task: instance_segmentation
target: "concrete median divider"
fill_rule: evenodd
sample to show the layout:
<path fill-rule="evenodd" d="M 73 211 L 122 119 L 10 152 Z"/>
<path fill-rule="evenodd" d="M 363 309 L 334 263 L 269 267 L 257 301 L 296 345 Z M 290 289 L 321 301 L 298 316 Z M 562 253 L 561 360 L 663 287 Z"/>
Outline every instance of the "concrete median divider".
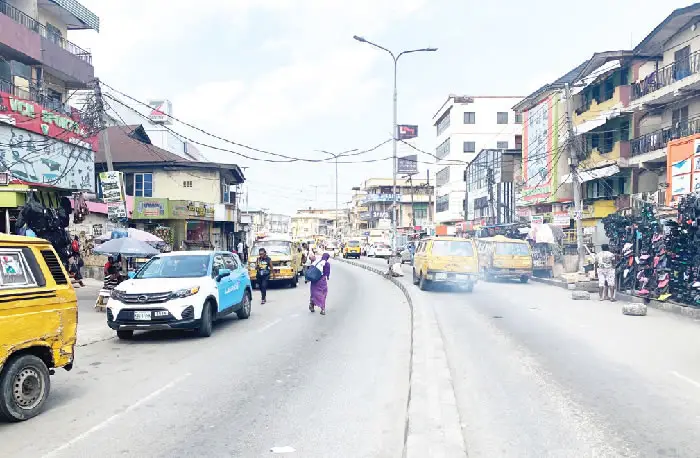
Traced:
<path fill-rule="evenodd" d="M 442 336 L 435 314 L 431 307 L 423 302 L 424 298 L 419 294 L 412 294 L 410 281 L 408 277 L 395 278 L 387 275 L 388 267 L 382 268 L 361 262 L 338 258 L 342 262 L 358 267 L 383 276 L 401 290 L 405 297 L 410 309 L 411 332 L 409 374 L 409 387 L 407 411 L 405 426 L 403 457 L 410 458 L 441 457 L 449 458 L 454 457 L 467 456 L 455 394 Z"/>

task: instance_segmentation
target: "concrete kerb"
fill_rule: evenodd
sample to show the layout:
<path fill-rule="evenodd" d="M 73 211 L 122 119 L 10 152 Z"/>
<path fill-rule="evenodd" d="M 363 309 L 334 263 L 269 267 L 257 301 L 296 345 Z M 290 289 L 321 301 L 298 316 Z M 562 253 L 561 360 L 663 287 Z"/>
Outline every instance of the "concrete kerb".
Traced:
<path fill-rule="evenodd" d="M 428 396 L 420 402 L 421 406 L 416 406 L 413 397 L 417 392 L 424 392 L 427 386 L 433 386 L 429 382 L 431 374 L 414 373 L 414 363 L 416 351 L 422 350 L 425 354 L 426 348 L 418 348 L 415 344 L 416 327 L 420 326 L 421 335 L 425 336 L 431 332 L 424 319 L 417 320 L 414 302 L 408 289 L 403 283 L 387 274 L 388 269 L 382 269 L 369 265 L 340 258 L 336 258 L 341 261 L 354 266 L 359 267 L 382 276 L 390 281 L 402 291 L 409 305 L 411 326 L 410 339 L 409 380 L 404 437 L 404 448 L 402 456 L 406 458 L 433 456 L 467 456 L 466 448 L 462 434 L 456 402 L 453 406 L 455 411 L 452 416 L 452 426 L 443 424 L 439 425 L 441 430 L 435 434 L 444 438 L 444 444 L 439 444 L 427 438 L 423 428 L 430 423 L 428 417 L 433 417 L 436 411 L 444 411 L 446 407 L 441 400 L 433 396 Z M 450 372 L 445 359 L 442 373 L 449 376 Z M 427 373 L 428 364 L 419 364 Z M 410 428 L 414 424 L 415 432 Z M 438 339 L 442 338 L 438 331 Z M 434 354 L 432 358 L 439 360 Z"/>

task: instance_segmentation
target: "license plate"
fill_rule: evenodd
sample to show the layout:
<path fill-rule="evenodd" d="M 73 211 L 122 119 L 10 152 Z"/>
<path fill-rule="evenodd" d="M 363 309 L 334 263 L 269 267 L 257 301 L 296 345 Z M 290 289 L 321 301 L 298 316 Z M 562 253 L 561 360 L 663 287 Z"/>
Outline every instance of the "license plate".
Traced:
<path fill-rule="evenodd" d="M 438 280 L 446 280 L 447 278 L 447 274 L 445 273 L 436 273 L 435 275 L 435 279 Z"/>
<path fill-rule="evenodd" d="M 134 320 L 143 321 L 151 320 L 151 311 L 135 311 L 134 314 Z"/>
<path fill-rule="evenodd" d="M 467 281 L 469 280 L 469 276 L 467 275 L 463 275 L 463 274 L 461 275 L 456 275 L 456 279 L 462 281 Z"/>

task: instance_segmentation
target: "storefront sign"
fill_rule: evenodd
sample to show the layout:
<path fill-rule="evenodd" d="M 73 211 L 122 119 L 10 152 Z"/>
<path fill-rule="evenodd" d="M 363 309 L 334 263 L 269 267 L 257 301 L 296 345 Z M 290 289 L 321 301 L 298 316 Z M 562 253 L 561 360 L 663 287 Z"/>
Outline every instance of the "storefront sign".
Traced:
<path fill-rule="evenodd" d="M 214 218 L 215 209 L 212 205 L 201 202 L 191 201 L 187 203 L 188 217 L 205 218 Z"/>
<path fill-rule="evenodd" d="M 408 155 L 410 156 L 399 157 L 397 160 L 397 173 L 401 175 L 413 175 L 418 173 L 418 160 L 417 155 Z"/>
<path fill-rule="evenodd" d="M 169 211 L 169 199 L 135 197 L 134 208 L 132 215 L 132 219 L 169 219 L 171 215 Z"/>
<path fill-rule="evenodd" d="M 401 201 L 401 194 L 369 194 L 365 197 L 364 202 L 393 202 L 394 200 Z"/>
<path fill-rule="evenodd" d="M 10 171 L 13 180 L 19 180 L 23 182 L 43 184 L 63 189 L 80 190 L 95 192 L 94 154 L 92 150 L 58 141 L 47 141 L 46 137 L 32 133 L 23 129 L 0 124 L 0 171 Z"/>
<path fill-rule="evenodd" d="M 531 225 L 540 225 L 544 223 L 544 219 L 543 215 L 532 215 L 531 218 Z"/>
<path fill-rule="evenodd" d="M 30 101 L 19 99 L 5 92 L 0 92 L 0 122 L 55 139 L 84 148 L 98 151 L 98 136 L 91 132 L 89 127 L 79 122 L 77 115 L 72 117 L 43 108 L 40 104 Z"/>
<path fill-rule="evenodd" d="M 125 202 L 120 202 L 116 203 L 111 203 L 107 205 L 108 215 L 108 219 L 111 221 L 122 221 L 128 219 L 126 207 Z"/>
<path fill-rule="evenodd" d="M 570 227 L 570 216 L 568 210 L 563 212 L 552 212 L 552 224 L 562 227 Z"/>

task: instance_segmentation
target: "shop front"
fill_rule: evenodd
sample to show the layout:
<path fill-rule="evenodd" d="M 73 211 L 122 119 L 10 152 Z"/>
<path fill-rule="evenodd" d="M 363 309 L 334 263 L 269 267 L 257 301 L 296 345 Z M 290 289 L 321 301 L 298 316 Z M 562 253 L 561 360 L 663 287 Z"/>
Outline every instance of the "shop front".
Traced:
<path fill-rule="evenodd" d="M 172 200 L 165 198 L 144 198 L 136 197 L 132 217 L 137 227 L 157 235 L 170 243 L 174 250 L 213 249 L 212 236 L 212 231 L 214 220 L 214 206 L 210 204 L 196 201 Z"/>

